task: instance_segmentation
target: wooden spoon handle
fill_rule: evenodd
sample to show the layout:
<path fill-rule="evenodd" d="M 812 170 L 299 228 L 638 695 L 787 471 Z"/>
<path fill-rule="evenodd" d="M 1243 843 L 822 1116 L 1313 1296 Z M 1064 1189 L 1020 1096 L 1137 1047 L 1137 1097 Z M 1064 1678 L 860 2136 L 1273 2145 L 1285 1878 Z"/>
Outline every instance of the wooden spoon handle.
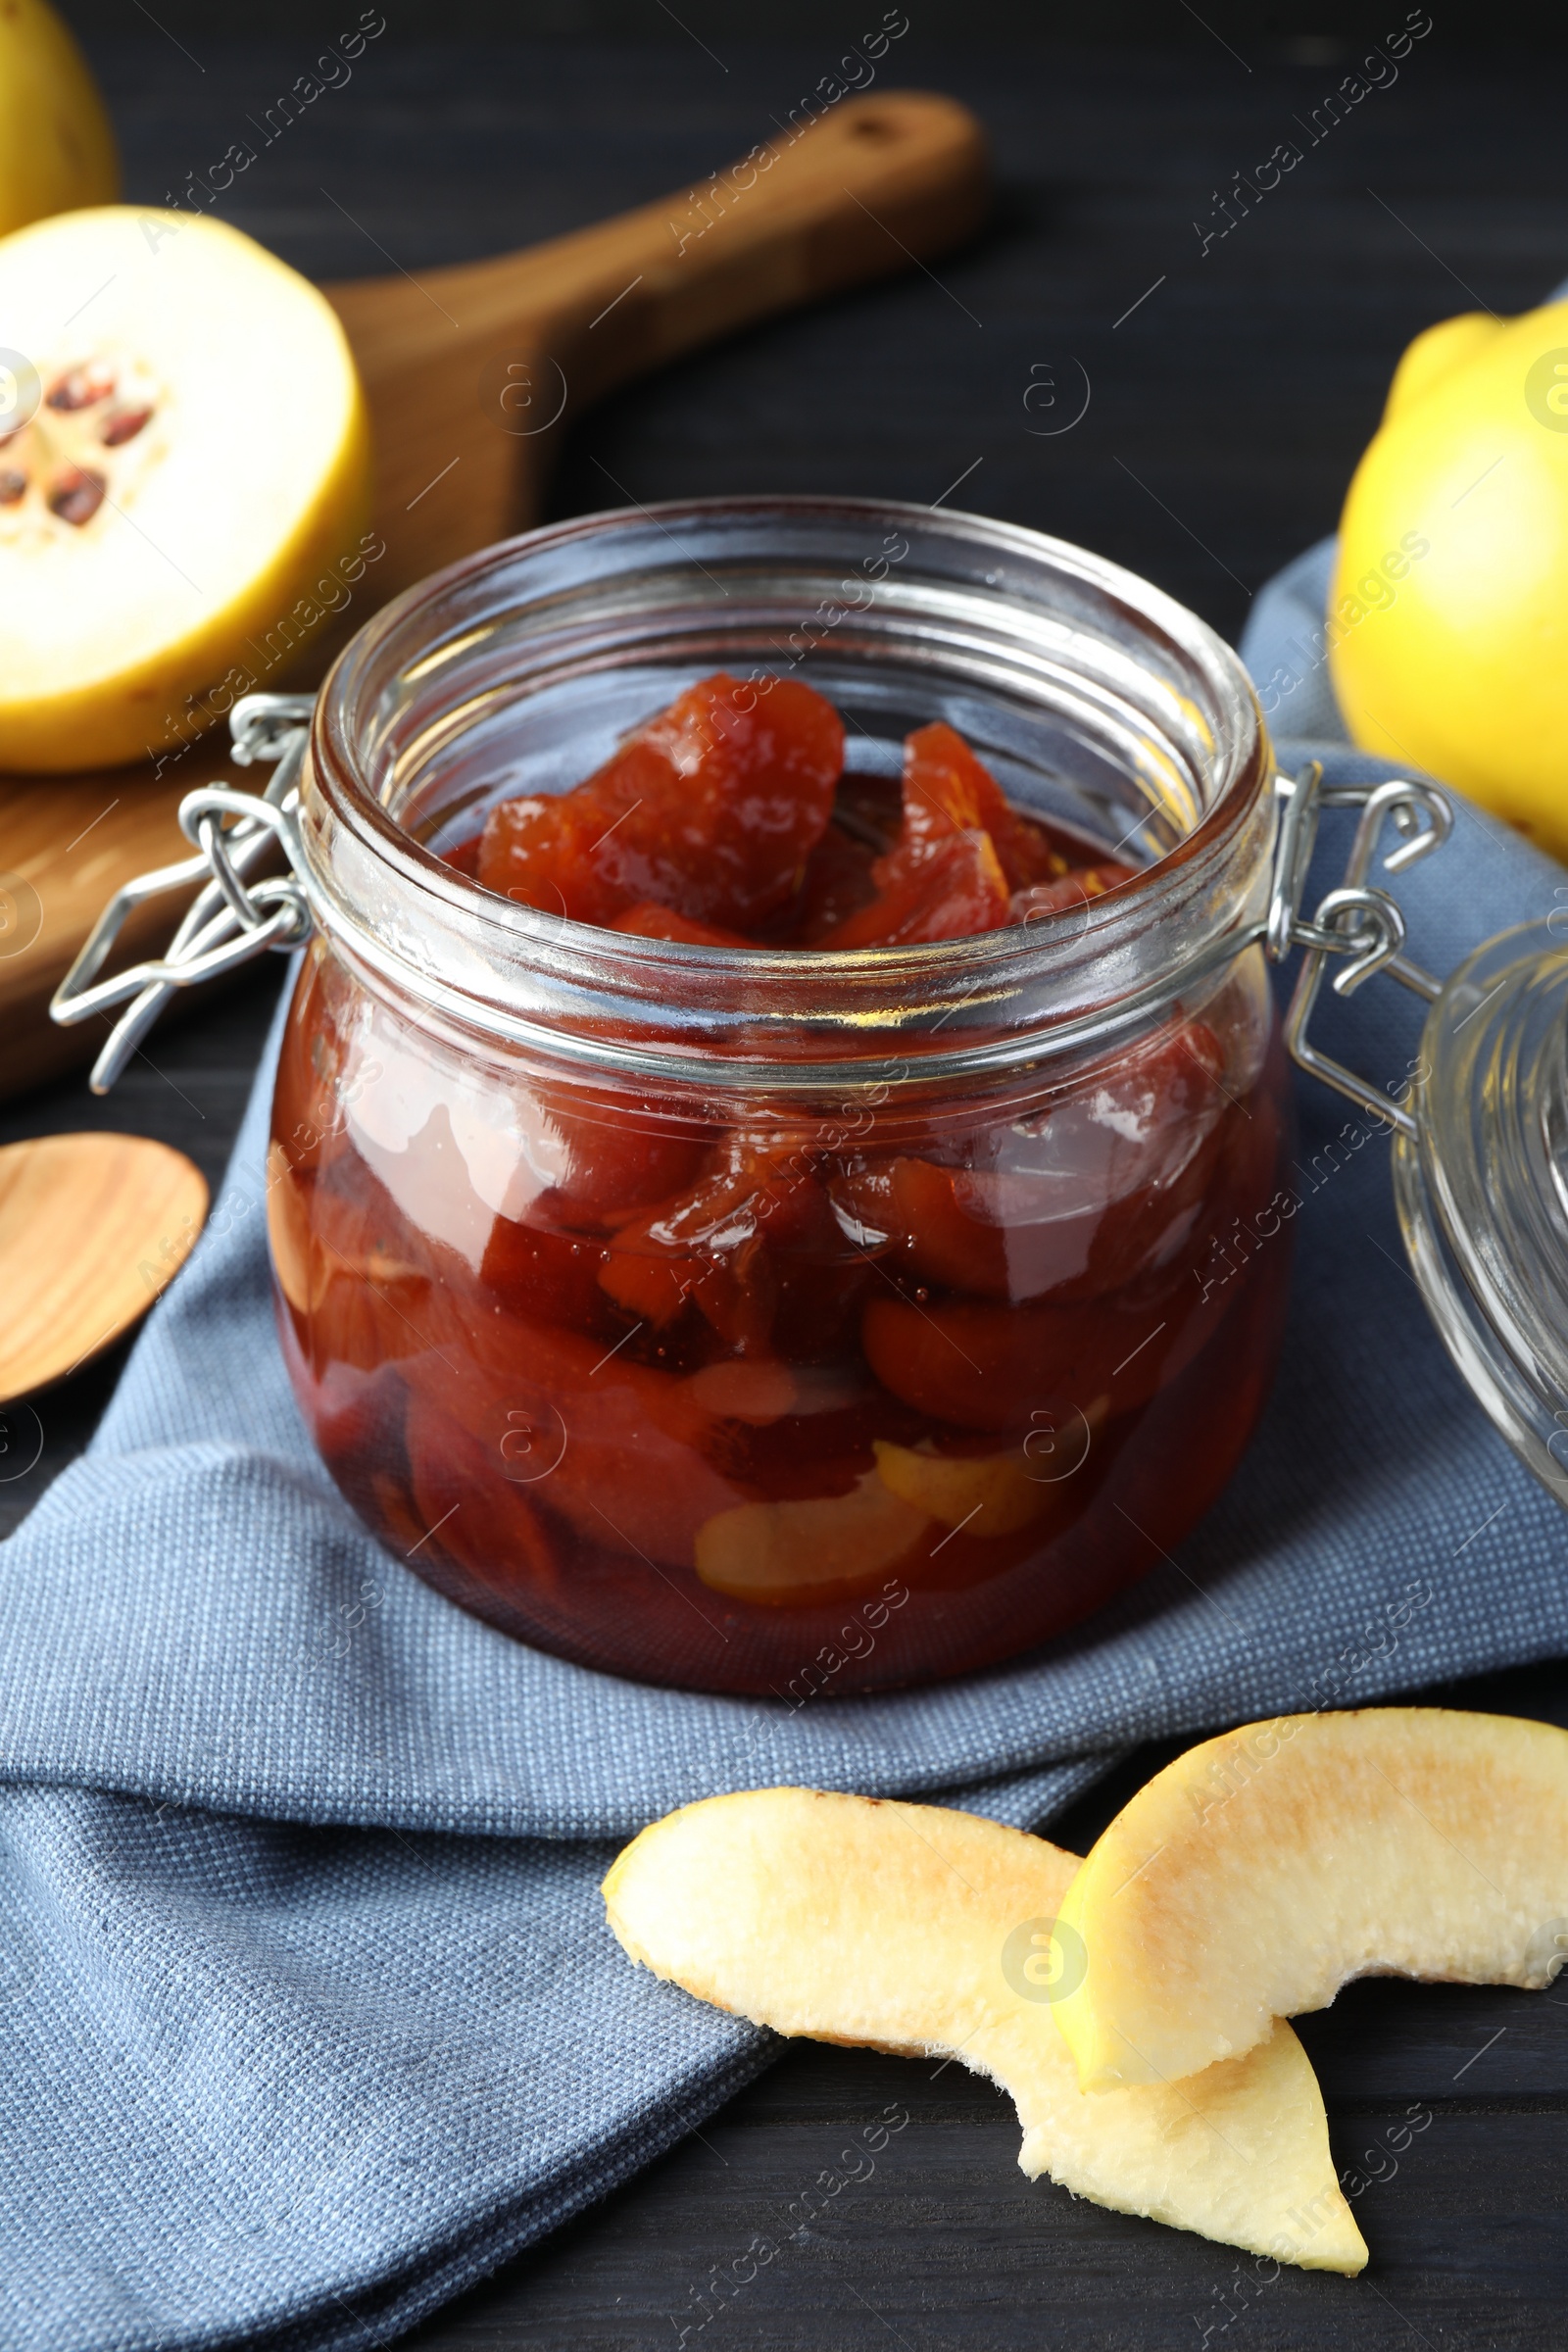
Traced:
<path fill-rule="evenodd" d="M 386 593 L 533 518 L 543 469 L 572 413 L 610 388 L 705 341 L 787 307 L 891 271 L 955 244 L 977 225 L 987 197 L 985 137 L 968 110 L 940 95 L 893 91 L 844 101 L 813 122 L 795 123 L 694 189 L 523 252 L 410 277 L 357 281 L 326 288 L 347 327 L 373 408 L 381 484 L 378 525 L 389 544 L 377 590 Z"/>

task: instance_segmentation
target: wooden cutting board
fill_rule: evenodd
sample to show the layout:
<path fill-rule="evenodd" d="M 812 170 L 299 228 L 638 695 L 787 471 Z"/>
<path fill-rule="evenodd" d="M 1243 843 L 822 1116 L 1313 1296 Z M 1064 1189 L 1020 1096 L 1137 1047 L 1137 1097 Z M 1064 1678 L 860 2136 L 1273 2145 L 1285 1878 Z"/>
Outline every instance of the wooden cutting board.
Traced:
<path fill-rule="evenodd" d="M 782 310 L 906 268 L 962 240 L 983 217 L 987 177 L 984 135 L 966 109 L 937 94 L 891 92 L 845 101 L 808 129 L 768 141 L 705 182 L 604 223 L 516 253 L 449 269 L 327 285 L 355 351 L 372 414 L 378 461 L 377 526 L 388 552 L 366 576 L 352 620 L 443 564 L 536 521 L 547 471 L 569 424 L 592 400 L 708 341 Z M 189 854 L 174 817 L 184 792 L 219 778 L 255 791 L 258 774 L 231 766 L 216 734 L 155 771 L 153 763 L 78 776 L 0 779 L 0 1095 L 95 1055 L 108 1023 L 59 1030 L 47 1019 L 47 1003 L 110 894 L 130 876 Z M 146 911 L 125 942 L 135 956 L 156 951 L 177 919 L 178 902 L 167 898 Z"/>

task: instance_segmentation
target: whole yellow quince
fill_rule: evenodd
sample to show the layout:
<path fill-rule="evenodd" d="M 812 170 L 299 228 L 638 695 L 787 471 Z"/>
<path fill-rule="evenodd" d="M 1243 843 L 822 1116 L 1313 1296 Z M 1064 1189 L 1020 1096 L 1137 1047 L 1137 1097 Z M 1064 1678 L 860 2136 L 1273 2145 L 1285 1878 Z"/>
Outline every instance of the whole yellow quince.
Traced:
<path fill-rule="evenodd" d="M 45 0 L 5 0 L 0 9 L 0 236 L 58 212 L 114 201 L 119 191 L 118 157 L 108 116 L 84 58 L 69 29 Z"/>
<path fill-rule="evenodd" d="M 1327 617 L 1330 672 L 1353 740 L 1396 761 L 1425 768 L 1568 859 L 1568 306 L 1565 301 L 1506 321 L 1475 313 L 1435 325 L 1411 344 L 1396 371 L 1383 420 L 1353 478 L 1342 519 L 1340 553 Z"/>

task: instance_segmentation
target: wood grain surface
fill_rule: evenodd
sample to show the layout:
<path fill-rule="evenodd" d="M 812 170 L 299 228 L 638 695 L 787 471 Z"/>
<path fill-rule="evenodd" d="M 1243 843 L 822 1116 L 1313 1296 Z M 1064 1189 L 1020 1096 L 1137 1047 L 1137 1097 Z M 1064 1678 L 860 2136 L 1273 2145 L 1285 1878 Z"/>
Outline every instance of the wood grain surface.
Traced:
<path fill-rule="evenodd" d="M 683 495 L 790 490 L 938 499 L 1061 533 L 1145 572 L 1234 637 L 1261 581 L 1333 523 L 1401 345 L 1424 324 L 1481 300 L 1502 314 L 1528 306 L 1568 269 L 1558 89 L 1541 61 L 1447 48 L 1438 26 L 1399 75 L 1315 145 L 1299 127 L 1354 60 L 1331 44 L 1207 43 L 1179 54 L 922 47 L 918 23 L 890 58 L 887 77 L 953 90 L 978 113 L 993 142 L 1001 196 L 993 228 L 944 264 L 755 328 L 608 396 L 570 435 L 547 497 L 547 514 Z M 1337 2159 L 1371 2181 L 1355 2202 L 1374 2259 L 1361 2281 L 1285 2274 L 1265 2288 L 1230 2250 L 1081 2204 L 1016 2171 L 1017 2129 L 995 2093 L 961 2070 L 802 2045 L 680 2147 L 407 2339 L 425 2352 L 673 2352 L 713 2264 L 729 2264 L 886 2104 L 909 2113 L 876 2173 L 685 2345 L 685 2352 L 1558 2352 L 1568 2292 L 1568 1989 L 1537 1995 L 1387 1984 L 1357 1985 L 1301 2031 L 1323 2079 Z M 829 69 L 838 46 L 724 40 L 703 24 L 716 61 L 693 42 L 418 48 L 389 34 L 356 79 L 258 160 L 232 217 L 320 280 L 397 264 L 416 272 L 567 233 L 740 154 Z M 274 959 L 148 1043 L 107 1103 L 61 1085 L 7 1106 L 0 1137 L 105 1123 L 166 1137 L 216 1178 L 238 1121 L 280 974 Z M 290 40 L 191 42 L 204 73 L 152 31 L 93 53 L 115 99 L 135 194 L 153 202 L 301 69 Z M 0 1526 L 14 1523 L 92 1430 L 121 1350 L 37 1401 L 37 1463 L 0 1482 Z M 1289 134 L 1305 160 L 1234 232 L 1200 252 L 1192 222 Z M 1437 1695 L 1568 1721 L 1568 1676 L 1554 1664 Z M 1150 1747 L 1051 1830 L 1079 1847 L 1168 1749 Z M 1413 2105 L 1433 2115 L 1391 2170 L 1383 2150 Z M 1046 434 L 1082 397 L 1074 359 L 1092 381 L 1089 411 L 1070 430 Z"/>

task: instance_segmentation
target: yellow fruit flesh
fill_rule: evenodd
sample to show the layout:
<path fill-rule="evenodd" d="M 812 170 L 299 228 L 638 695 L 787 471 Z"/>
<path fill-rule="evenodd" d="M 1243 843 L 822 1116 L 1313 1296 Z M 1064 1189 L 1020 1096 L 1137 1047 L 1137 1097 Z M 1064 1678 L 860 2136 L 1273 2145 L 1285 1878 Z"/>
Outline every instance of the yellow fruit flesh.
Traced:
<path fill-rule="evenodd" d="M 879 1477 L 891 1492 L 951 1529 L 963 1528 L 977 1539 L 1016 1533 L 1040 1516 L 1050 1496 L 1050 1487 L 1030 1478 L 1022 1450 L 1004 1454 L 945 1456 L 880 1440 L 873 1442 Z"/>
<path fill-rule="evenodd" d="M 1143 1788 L 1098 1841 L 1067 1893 L 1062 1915 L 1088 1956 L 1084 1981 L 1055 2010 L 1086 2089 L 1180 2080 L 1260 2044 L 1278 2018 L 1322 2008 L 1346 1981 L 1370 1973 L 1538 1987 L 1562 1958 L 1557 1933 L 1568 1934 L 1568 1732 L 1521 1720 L 1420 1708 L 1391 1708 L 1249 1725 L 1189 1751 Z"/>
<path fill-rule="evenodd" d="M 1558 303 L 1512 321 L 1456 318 L 1417 340 L 1400 366 L 1384 419 L 1352 480 L 1341 524 L 1340 553 L 1327 615 L 1330 671 L 1353 740 L 1400 763 L 1429 770 L 1562 856 L 1568 856 L 1568 305 Z"/>
<path fill-rule="evenodd" d="M 62 371 L 107 353 L 114 368 L 159 387 L 151 422 L 125 447 L 97 453 L 109 488 L 101 507 L 79 530 L 58 519 L 43 501 L 46 484 L 79 452 L 96 411 L 60 417 L 45 399 L 0 459 L 29 480 L 24 502 L 0 504 L 0 768 L 56 773 L 166 753 L 209 727 L 243 693 L 286 683 L 312 640 L 350 604 L 376 544 L 368 532 L 371 483 L 368 415 L 340 323 L 315 289 L 241 234 L 210 220 L 157 215 L 150 233 L 132 208 L 113 208 L 51 220 L 0 242 L 0 306 L 47 387 Z M 67 322 L 72 304 L 102 286 L 75 327 Z"/>
<path fill-rule="evenodd" d="M 851 1594 L 959 1530 L 978 1539 L 1014 1534 L 1034 1523 L 1050 1498 L 1051 1488 L 1030 1479 L 1021 1453 L 944 1456 L 883 1441 L 874 1441 L 875 1467 L 844 1495 L 751 1503 L 720 1513 L 698 1530 L 695 1554 L 696 1573 L 711 1589 L 754 1602 L 783 1606 Z"/>
<path fill-rule="evenodd" d="M 698 1529 L 695 1546 L 696 1575 L 711 1589 L 754 1603 L 783 1605 L 846 1595 L 899 1564 L 932 1525 L 926 1513 L 894 1494 L 873 1471 L 867 1474 L 844 1496 L 746 1503 L 712 1516 Z"/>
<path fill-rule="evenodd" d="M 611 1925 L 631 1958 L 706 2001 L 789 2034 L 956 2058 L 1009 2091 L 1024 2132 L 1020 2165 L 1114 2210 L 1151 2217 L 1300 2267 L 1358 2272 L 1367 2254 L 1336 2180 L 1317 2083 L 1298 2042 L 1283 2024 L 1260 2051 L 1181 2085 L 1088 2097 L 1081 2092 L 1036 1965 L 1076 1864 L 1047 1841 L 948 1809 L 786 1788 L 709 1798 L 647 1829 L 616 1860 L 603 1886 Z"/>
<path fill-rule="evenodd" d="M 371 506 L 368 417 L 361 403 L 318 503 L 264 572 L 208 622 L 136 665 L 78 688 L 63 706 L 57 696 L 0 706 L 0 769 L 53 773 L 109 765 L 168 751 L 207 731 L 243 692 L 287 688 L 333 616 L 331 607 L 316 592 L 324 579 L 332 596 L 342 592 L 344 558 L 363 554 Z"/>
<path fill-rule="evenodd" d="M 60 18 L 41 0 L 8 0 L 0 10 L 0 237 L 42 218 L 78 207 L 111 203 L 118 193 L 119 172 L 114 138 L 104 106 L 79 48 Z"/>

